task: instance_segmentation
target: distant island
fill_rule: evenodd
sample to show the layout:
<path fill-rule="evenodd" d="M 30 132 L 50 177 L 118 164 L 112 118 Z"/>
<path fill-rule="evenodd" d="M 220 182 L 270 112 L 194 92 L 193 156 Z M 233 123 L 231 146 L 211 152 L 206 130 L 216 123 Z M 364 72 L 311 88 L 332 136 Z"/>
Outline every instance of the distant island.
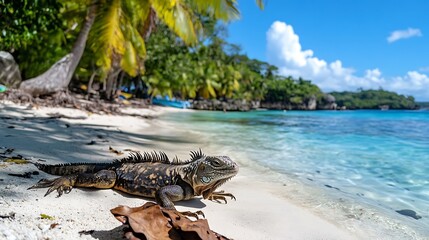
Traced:
<path fill-rule="evenodd" d="M 265 98 L 260 101 L 232 100 L 226 100 L 222 101 L 214 99 L 191 100 L 192 108 L 203 110 L 245 111 L 254 109 L 263 108 L 273 110 L 344 110 L 375 109 L 386 110 L 393 109 L 408 109 L 413 110 L 415 109 L 429 107 L 429 103 L 416 103 L 414 97 L 401 95 L 396 93 L 383 90 L 361 90 L 354 92 L 347 91 L 341 92 L 322 93 L 303 95 L 287 95 L 285 89 L 278 88 L 269 90 Z M 312 84 L 308 82 L 307 84 Z"/>
<path fill-rule="evenodd" d="M 381 109 L 385 110 L 390 109 L 414 109 L 418 108 L 418 104 L 416 104 L 414 97 L 401 95 L 394 92 L 392 92 L 380 89 L 378 90 L 360 90 L 356 92 L 335 92 L 329 93 L 334 96 L 338 105 L 346 107 L 348 109 Z"/>

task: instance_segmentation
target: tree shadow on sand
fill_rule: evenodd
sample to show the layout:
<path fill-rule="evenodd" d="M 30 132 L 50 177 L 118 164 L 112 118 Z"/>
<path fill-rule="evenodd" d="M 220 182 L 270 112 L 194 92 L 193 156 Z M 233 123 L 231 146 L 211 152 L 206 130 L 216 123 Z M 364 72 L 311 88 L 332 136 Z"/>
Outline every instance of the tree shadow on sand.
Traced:
<path fill-rule="evenodd" d="M 18 154 L 30 159 L 34 162 L 41 161 L 48 164 L 67 163 L 86 162 L 90 163 L 103 162 L 110 162 L 115 159 L 122 158 L 127 156 L 126 152 L 120 156 L 109 151 L 109 146 L 119 149 L 120 146 L 136 150 L 150 151 L 155 150 L 160 150 L 159 145 L 163 143 L 174 143 L 179 149 L 181 144 L 189 144 L 191 141 L 184 139 L 179 135 L 170 133 L 164 129 L 158 131 L 150 128 L 150 133 L 140 133 L 123 131 L 112 125 L 100 125 L 69 121 L 61 117 L 36 117 L 32 111 L 16 107 L 0 106 L 0 153 L 2 153 L 2 148 L 9 148 L 13 149 L 13 153 L 5 157 L 10 157 L 18 155 Z M 2 194 L 11 195 L 19 195 L 13 188 L 5 189 L 7 185 L 11 185 L 18 186 L 22 184 L 28 184 L 29 179 L 22 179 L 7 175 L 13 173 L 17 174 L 37 170 L 32 164 L 23 164 L 23 165 L 4 163 L 0 155 L 0 183 Z M 47 177 L 43 175 L 33 177 L 33 181 L 37 182 L 38 178 Z M 150 123 L 151 119 L 145 119 L 145 121 Z"/>
<path fill-rule="evenodd" d="M 48 158 L 62 163 L 75 162 L 94 162 L 94 156 L 100 156 L 100 160 L 107 161 L 105 160 L 117 158 L 117 156 L 113 156 L 107 150 L 110 145 L 126 145 L 132 147 L 144 148 L 149 151 L 156 150 L 157 145 L 162 142 L 179 144 L 192 142 L 179 136 L 169 135 L 128 132 L 121 131 L 116 126 L 73 123 L 69 121 L 65 121 L 60 118 L 40 117 L 34 117 L 26 109 L 12 108 L 6 108 L 0 109 L 0 146 L 14 148 L 15 152 L 27 157 L 41 158 Z M 91 156 L 91 159 L 85 159 L 84 156 Z M 106 149 L 106 151 L 100 151 L 100 147 Z"/>
<path fill-rule="evenodd" d="M 4 165 L 0 167 L 0 207 L 7 207 L 10 202 L 22 201 L 24 203 L 36 203 L 41 196 L 25 191 L 28 187 L 34 184 L 41 178 L 52 178 L 56 177 L 44 173 L 28 178 L 16 176 L 28 172 L 33 172 L 37 170 L 33 164 L 4 163 L 4 159 L 20 155 L 32 162 L 40 162 L 48 164 L 85 162 L 92 163 L 109 162 L 115 159 L 126 157 L 126 151 L 121 156 L 109 151 L 109 146 L 122 151 L 121 147 L 144 151 L 162 150 L 158 148 L 163 143 L 174 144 L 174 149 L 181 149 L 181 145 L 185 146 L 195 142 L 182 137 L 182 135 L 166 129 L 155 130 L 150 128 L 150 132 L 129 132 L 110 124 L 100 125 L 71 120 L 66 117 L 39 117 L 34 115 L 32 111 L 20 108 L 0 106 L 0 164 Z M 124 233 L 124 227 L 118 223 L 118 227 L 108 230 L 83 229 L 82 234 L 90 235 L 94 238 L 102 240 L 113 239 L 123 239 Z M 177 206 L 200 209 L 207 207 L 200 197 L 192 200 L 177 202 Z M 112 190 L 126 198 L 138 198 L 142 204 L 153 199 L 130 195 L 123 192 Z M 37 213 L 44 211 L 41 206 L 35 206 Z M 96 189 L 79 188 L 84 191 L 100 191 Z M 3 149 L 14 149 L 11 153 L 3 153 Z M 154 120 L 147 119 L 143 121 L 149 122 Z M 146 130 L 142 126 L 142 131 Z M 15 176 L 8 175 L 15 174 Z"/>

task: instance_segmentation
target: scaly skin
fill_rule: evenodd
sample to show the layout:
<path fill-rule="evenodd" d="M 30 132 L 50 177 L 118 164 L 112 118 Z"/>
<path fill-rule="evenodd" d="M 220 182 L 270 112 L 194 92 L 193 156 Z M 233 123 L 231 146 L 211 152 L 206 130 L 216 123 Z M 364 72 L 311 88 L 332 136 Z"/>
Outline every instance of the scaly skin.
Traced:
<path fill-rule="evenodd" d="M 165 208 L 174 209 L 174 201 L 188 200 L 198 196 L 218 202 L 223 201 L 226 203 L 226 197 L 235 198 L 232 194 L 221 191 L 215 192 L 217 188 L 238 173 L 238 165 L 226 156 L 205 156 L 201 151 L 191 152 L 191 159 L 182 163 L 176 158 L 170 161 L 165 153 L 133 153 L 128 157 L 120 160 L 116 160 L 112 163 L 92 164 L 81 163 L 77 164 L 54 165 L 34 164 L 41 170 L 51 174 L 63 176 L 52 180 L 43 179 L 28 189 L 41 188 L 49 188 L 46 193 L 45 196 L 56 190 L 59 197 L 64 193 L 69 193 L 73 187 L 113 188 L 131 194 L 151 198 L 155 198 L 158 204 Z"/>

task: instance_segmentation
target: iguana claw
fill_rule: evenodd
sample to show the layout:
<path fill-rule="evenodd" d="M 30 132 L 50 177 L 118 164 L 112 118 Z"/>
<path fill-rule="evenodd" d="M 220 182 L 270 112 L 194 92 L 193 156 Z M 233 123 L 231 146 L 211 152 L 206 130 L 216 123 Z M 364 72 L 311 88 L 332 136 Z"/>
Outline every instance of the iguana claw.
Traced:
<path fill-rule="evenodd" d="M 214 201 L 218 203 L 223 203 L 219 200 L 225 201 L 224 202 L 226 205 L 227 203 L 226 197 L 230 197 L 231 199 L 236 200 L 235 196 L 234 195 L 230 193 L 225 193 L 224 191 L 220 191 L 218 192 L 213 192 L 208 198 L 209 200 Z"/>
<path fill-rule="evenodd" d="M 75 179 L 72 178 L 68 176 L 66 177 L 61 177 L 54 179 L 41 179 L 38 183 L 34 185 L 27 189 L 44 188 L 49 188 L 44 196 L 46 196 L 56 190 L 58 194 L 57 197 L 59 197 L 64 193 L 68 194 L 71 190 L 72 190 Z"/>

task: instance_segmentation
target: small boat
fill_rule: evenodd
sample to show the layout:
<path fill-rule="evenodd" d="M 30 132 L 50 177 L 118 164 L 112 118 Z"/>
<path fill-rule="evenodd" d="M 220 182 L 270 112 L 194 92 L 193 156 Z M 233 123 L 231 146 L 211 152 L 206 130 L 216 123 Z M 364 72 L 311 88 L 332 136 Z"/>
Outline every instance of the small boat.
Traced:
<path fill-rule="evenodd" d="M 163 96 L 158 96 L 152 99 L 152 104 L 156 105 L 169 107 L 180 108 L 185 109 L 190 108 L 191 105 L 189 101 L 181 100 L 179 100 L 175 98 L 171 98 L 171 100 L 168 96 L 162 97 Z"/>
<path fill-rule="evenodd" d="M 381 105 L 379 106 L 380 110 L 384 111 L 389 110 L 389 105 Z"/>

